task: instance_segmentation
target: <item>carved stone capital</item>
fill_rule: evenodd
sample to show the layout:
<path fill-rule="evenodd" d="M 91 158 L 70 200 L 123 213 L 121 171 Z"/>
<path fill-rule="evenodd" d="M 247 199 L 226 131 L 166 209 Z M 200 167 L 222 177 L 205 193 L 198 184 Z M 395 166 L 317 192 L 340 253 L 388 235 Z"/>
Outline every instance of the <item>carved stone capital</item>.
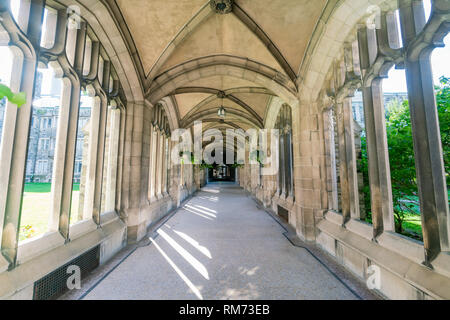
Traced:
<path fill-rule="evenodd" d="M 219 14 L 227 14 L 231 12 L 233 8 L 233 0 L 210 0 L 210 6 L 213 11 Z"/>

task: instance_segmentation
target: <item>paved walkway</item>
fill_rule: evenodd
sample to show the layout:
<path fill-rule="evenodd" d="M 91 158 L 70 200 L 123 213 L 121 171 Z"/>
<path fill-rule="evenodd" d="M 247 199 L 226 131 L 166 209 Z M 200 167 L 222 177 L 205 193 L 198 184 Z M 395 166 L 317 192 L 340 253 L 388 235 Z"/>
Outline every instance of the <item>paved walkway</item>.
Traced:
<path fill-rule="evenodd" d="M 158 236 L 147 246 L 139 248 L 87 294 L 86 299 L 246 299 L 356 299 L 355 295 L 340 282 L 306 250 L 292 245 L 283 235 L 283 229 L 265 212 L 257 208 L 255 202 L 244 194 L 243 190 L 234 185 L 221 184 L 207 186 L 193 198 L 158 230 Z"/>

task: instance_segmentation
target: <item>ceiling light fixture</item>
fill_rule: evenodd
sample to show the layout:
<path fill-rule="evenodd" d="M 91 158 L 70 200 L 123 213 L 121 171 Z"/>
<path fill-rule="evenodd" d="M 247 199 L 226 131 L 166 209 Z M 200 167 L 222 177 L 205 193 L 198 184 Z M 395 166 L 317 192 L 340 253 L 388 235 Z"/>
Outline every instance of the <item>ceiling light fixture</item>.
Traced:
<path fill-rule="evenodd" d="M 222 106 L 221 106 L 218 111 L 218 116 L 221 118 L 225 118 L 226 116 L 226 111 L 224 107 Z"/>
<path fill-rule="evenodd" d="M 217 96 L 221 99 L 221 106 L 219 108 L 218 112 L 218 116 L 223 119 L 224 118 L 226 117 L 226 111 L 223 104 L 223 100 L 226 96 L 224 92 L 220 91 Z"/>

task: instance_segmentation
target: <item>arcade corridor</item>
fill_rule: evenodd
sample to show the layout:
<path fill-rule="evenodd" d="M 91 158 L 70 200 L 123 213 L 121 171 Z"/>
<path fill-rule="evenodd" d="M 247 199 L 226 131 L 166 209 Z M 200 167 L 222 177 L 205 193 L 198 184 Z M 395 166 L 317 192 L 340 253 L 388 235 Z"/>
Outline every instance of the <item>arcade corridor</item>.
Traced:
<path fill-rule="evenodd" d="M 247 299 L 358 299 L 358 297 L 338 280 L 307 251 L 292 245 L 283 235 L 284 229 L 264 211 L 257 208 L 256 203 L 250 198 L 246 196 L 241 188 L 231 183 L 215 183 L 205 187 L 189 201 L 156 232 L 157 236 L 145 246 L 139 248 L 101 281 L 95 285 L 83 299 Z"/>
<path fill-rule="evenodd" d="M 450 300 L 450 129 L 450 50 L 450 0 L 12 0 L 0 1 L 0 300 L 108 299 L 373 299 Z"/>

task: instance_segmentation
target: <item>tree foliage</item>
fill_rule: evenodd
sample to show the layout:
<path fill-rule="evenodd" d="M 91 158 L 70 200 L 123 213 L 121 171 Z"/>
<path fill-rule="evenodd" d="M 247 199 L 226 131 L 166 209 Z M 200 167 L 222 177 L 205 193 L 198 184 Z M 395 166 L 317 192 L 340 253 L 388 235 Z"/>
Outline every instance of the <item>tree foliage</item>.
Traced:
<path fill-rule="evenodd" d="M 394 101 L 386 107 L 386 129 L 387 135 L 390 166 L 395 223 L 397 232 L 404 233 L 404 224 L 408 221 L 409 217 L 420 214 L 413 142 L 409 104 L 407 100 L 402 103 Z M 442 144 L 444 161 L 447 183 L 449 186 L 450 179 L 449 175 L 450 167 L 450 79 L 443 77 L 440 80 L 440 85 L 436 87 L 436 97 Z M 368 168 L 367 143 L 365 135 L 362 138 L 362 159 L 360 162 L 360 169 L 363 174 L 364 181 L 369 181 Z M 366 209 L 371 207 L 370 196 L 370 186 L 366 182 L 363 190 Z M 369 211 L 367 219 L 371 220 L 371 215 Z M 421 234 L 416 236 L 421 239 Z"/>
<path fill-rule="evenodd" d="M 441 139 L 443 148 L 443 152 L 444 164 L 446 174 L 447 186 L 450 186 L 450 78 L 442 77 L 440 80 L 440 85 L 436 89 L 437 92 L 436 97 L 439 119 L 441 131 Z"/>

